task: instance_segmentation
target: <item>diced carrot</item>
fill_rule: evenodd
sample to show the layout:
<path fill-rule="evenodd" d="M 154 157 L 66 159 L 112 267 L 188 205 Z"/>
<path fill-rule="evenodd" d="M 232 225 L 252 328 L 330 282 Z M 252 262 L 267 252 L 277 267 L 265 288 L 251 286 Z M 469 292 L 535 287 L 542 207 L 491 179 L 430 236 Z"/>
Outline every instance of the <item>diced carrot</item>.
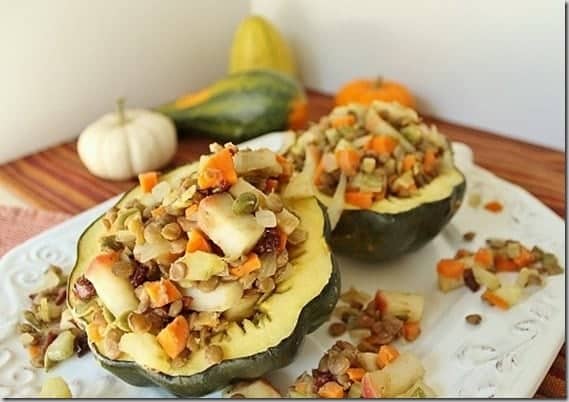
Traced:
<path fill-rule="evenodd" d="M 472 254 L 471 252 L 465 249 L 460 249 L 456 252 L 455 257 L 455 259 L 459 259 L 464 257 L 471 256 Z"/>
<path fill-rule="evenodd" d="M 453 259 L 441 259 L 437 265 L 437 272 L 441 275 L 447 277 L 458 278 L 462 276 L 464 271 L 464 264 L 462 261 Z"/>
<path fill-rule="evenodd" d="M 279 242 L 278 251 L 281 252 L 284 250 L 285 250 L 288 238 L 287 234 L 282 230 L 279 229 L 278 232 L 279 238 Z"/>
<path fill-rule="evenodd" d="M 500 213 L 503 209 L 503 205 L 498 201 L 490 201 L 484 205 L 484 208 L 489 211 L 495 213 Z"/>
<path fill-rule="evenodd" d="M 344 397 L 344 392 L 343 387 L 338 384 L 337 382 L 333 381 L 329 381 L 321 386 L 318 390 L 318 395 L 323 398 L 336 399 L 340 399 Z"/>
<path fill-rule="evenodd" d="M 344 149 L 335 151 L 335 155 L 338 165 L 343 173 L 349 176 L 352 176 L 356 174 L 358 170 L 360 162 L 360 156 L 359 152 L 354 149 Z"/>
<path fill-rule="evenodd" d="M 504 272 L 515 272 L 519 270 L 519 268 L 517 264 L 511 259 L 506 256 L 502 255 L 496 255 L 495 260 L 495 266 L 497 271 Z"/>
<path fill-rule="evenodd" d="M 530 263 L 531 264 L 534 260 L 533 256 L 529 250 L 522 246 L 520 252 L 520 254 L 516 257 L 511 260 L 516 264 L 516 266 L 519 268 L 527 267 Z"/>
<path fill-rule="evenodd" d="M 345 201 L 350 204 L 357 206 L 363 209 L 369 209 L 373 204 L 373 192 L 347 191 L 345 194 Z"/>
<path fill-rule="evenodd" d="M 41 354 L 42 350 L 42 348 L 40 344 L 35 344 L 37 345 L 31 345 L 27 346 L 27 350 L 30 360 L 33 360 L 39 358 Z"/>
<path fill-rule="evenodd" d="M 107 252 L 99 254 L 95 257 L 91 263 L 92 264 L 98 264 L 102 265 L 107 266 L 113 265 L 119 259 L 120 255 L 119 253 L 115 251 L 110 251 L 112 252 Z"/>
<path fill-rule="evenodd" d="M 480 265 L 485 268 L 489 268 L 493 266 L 494 264 L 494 256 L 492 250 L 488 248 L 481 248 L 475 253 L 474 257 L 474 261 Z"/>
<path fill-rule="evenodd" d="M 350 114 L 345 114 L 347 115 L 340 116 L 333 118 L 331 122 L 331 127 L 336 128 L 353 125 L 355 123 L 355 119 L 354 115 Z"/>
<path fill-rule="evenodd" d="M 501 309 L 506 310 L 510 307 L 508 303 L 500 297 L 488 290 L 486 290 L 482 295 L 482 299 L 487 301 L 488 303 Z"/>
<path fill-rule="evenodd" d="M 365 369 L 361 368 L 349 368 L 345 371 L 351 381 L 357 382 L 361 381 L 366 372 Z"/>
<path fill-rule="evenodd" d="M 293 175 L 293 165 L 286 158 L 281 155 L 277 154 L 276 158 L 278 163 L 282 168 L 281 178 L 282 177 L 287 178 Z"/>
<path fill-rule="evenodd" d="M 175 358 L 185 349 L 189 334 L 189 326 L 187 321 L 183 316 L 179 315 L 170 323 L 157 334 L 156 339 L 168 356 L 173 359 Z"/>
<path fill-rule="evenodd" d="M 201 189 L 216 188 L 225 188 L 237 183 L 237 174 L 235 170 L 231 151 L 225 148 L 208 157 L 204 157 L 200 162 L 198 177 L 198 186 Z"/>
<path fill-rule="evenodd" d="M 152 171 L 148 172 L 142 173 L 138 175 L 138 179 L 142 190 L 145 193 L 152 191 L 153 187 L 157 184 L 158 180 L 158 173 L 154 171 Z"/>
<path fill-rule="evenodd" d="M 411 170 L 417 161 L 417 160 L 414 154 L 409 154 L 405 155 L 403 160 L 402 165 L 404 171 L 408 171 Z"/>
<path fill-rule="evenodd" d="M 376 360 L 377 365 L 381 369 L 385 367 L 399 356 L 399 352 L 394 346 L 390 345 L 382 345 L 379 349 Z"/>
<path fill-rule="evenodd" d="M 403 324 L 403 325 L 402 329 L 404 338 L 408 341 L 414 341 L 419 336 L 421 332 L 420 323 L 417 321 L 408 321 Z"/>
<path fill-rule="evenodd" d="M 427 173 L 433 173 L 436 169 L 438 162 L 436 155 L 436 150 L 432 148 L 428 148 L 425 152 L 423 160 L 423 170 Z"/>
<path fill-rule="evenodd" d="M 191 205 L 185 209 L 185 217 L 189 218 L 193 216 L 198 210 L 198 204 L 193 204 Z"/>
<path fill-rule="evenodd" d="M 264 192 L 266 193 L 270 193 L 276 190 L 278 186 L 279 182 L 277 179 L 270 178 L 266 180 Z"/>
<path fill-rule="evenodd" d="M 188 237 L 188 241 L 186 245 L 186 252 L 189 253 L 197 251 L 211 252 L 211 246 L 209 242 L 199 229 L 194 228 L 189 232 Z"/>
<path fill-rule="evenodd" d="M 322 174 L 323 174 L 325 169 L 323 168 L 325 167 L 324 162 L 324 158 L 320 158 L 320 160 L 317 166 L 314 177 L 313 183 L 317 186 L 320 184 L 321 184 Z"/>
<path fill-rule="evenodd" d="M 256 253 L 250 253 L 245 262 L 238 266 L 230 269 L 230 273 L 235 276 L 239 277 L 243 277 L 249 273 L 261 268 L 261 261 Z"/>
<path fill-rule="evenodd" d="M 390 155 L 397 146 L 397 141 L 393 137 L 386 135 L 374 135 L 367 145 L 367 149 L 371 150 L 380 155 Z"/>
<path fill-rule="evenodd" d="M 144 283 L 144 287 L 150 299 L 151 307 L 156 308 L 162 307 L 166 305 L 182 298 L 182 294 L 170 280 L 166 279 L 162 279 L 158 281 L 148 282 Z"/>

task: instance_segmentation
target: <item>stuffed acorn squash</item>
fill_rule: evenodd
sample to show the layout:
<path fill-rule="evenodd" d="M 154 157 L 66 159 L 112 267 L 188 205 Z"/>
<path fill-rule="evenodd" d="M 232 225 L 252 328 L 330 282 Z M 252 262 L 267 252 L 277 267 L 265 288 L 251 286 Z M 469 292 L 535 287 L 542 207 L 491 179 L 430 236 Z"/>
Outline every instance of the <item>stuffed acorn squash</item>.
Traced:
<path fill-rule="evenodd" d="M 454 165 L 449 141 L 432 126 L 426 126 L 414 110 L 393 102 L 375 101 L 369 106 L 355 104 L 338 107 L 304 132 L 288 141 L 282 151 L 300 173 L 293 177 L 284 193 L 286 198 L 292 199 L 314 193 L 327 208 L 333 230 L 331 242 L 333 250 L 366 260 L 379 261 L 399 256 L 422 246 L 438 234 L 458 209 L 464 196 L 466 184 L 464 176 Z"/>
<path fill-rule="evenodd" d="M 199 396 L 224 387 L 234 380 L 255 378 L 291 362 L 304 336 L 315 329 L 328 318 L 337 300 L 340 286 L 339 274 L 326 241 L 329 226 L 326 215 L 315 197 L 285 202 L 278 194 L 293 169 L 286 160 L 268 150 L 238 150 L 230 144 L 224 147 L 214 144 L 211 155 L 202 156 L 199 163 L 184 166 L 160 177 L 153 173 L 143 175 L 139 186 L 130 191 L 109 211 L 90 226 L 79 239 L 77 260 L 68 282 L 68 304 L 76 320 L 86 329 L 90 346 L 101 365 L 130 384 L 141 386 L 158 385 L 179 396 Z"/>

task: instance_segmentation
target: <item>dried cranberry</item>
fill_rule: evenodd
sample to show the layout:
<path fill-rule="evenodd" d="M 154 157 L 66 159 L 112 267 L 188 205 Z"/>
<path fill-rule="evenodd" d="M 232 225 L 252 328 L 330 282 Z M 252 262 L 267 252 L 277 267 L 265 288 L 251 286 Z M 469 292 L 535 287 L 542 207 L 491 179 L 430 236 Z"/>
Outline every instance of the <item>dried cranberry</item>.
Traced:
<path fill-rule="evenodd" d="M 64 302 L 66 298 L 67 292 L 65 287 L 63 287 L 58 289 L 57 294 L 55 299 L 55 303 L 56 305 L 60 305 Z"/>
<path fill-rule="evenodd" d="M 83 276 L 81 276 L 77 281 L 74 286 L 74 292 L 77 297 L 81 300 L 85 301 L 90 299 L 97 294 L 92 283 L 88 279 Z"/>
<path fill-rule="evenodd" d="M 143 284 L 146 280 L 149 269 L 149 268 L 145 266 L 140 264 L 136 264 L 134 271 L 130 277 L 129 280 L 130 282 L 135 288 Z"/>
<path fill-rule="evenodd" d="M 335 379 L 333 375 L 329 372 L 324 372 L 317 370 L 312 370 L 312 374 L 314 381 L 314 385 L 317 389 L 324 385 L 326 383 L 331 381 L 335 381 Z"/>
<path fill-rule="evenodd" d="M 255 252 L 259 254 L 271 253 L 278 250 L 280 241 L 278 229 L 276 228 L 266 228 L 263 235 L 255 247 Z"/>
<path fill-rule="evenodd" d="M 89 352 L 89 348 L 86 334 L 85 333 L 81 333 L 81 335 L 80 335 L 75 338 L 74 345 L 74 349 L 78 357 L 82 357 L 84 355 Z"/>
<path fill-rule="evenodd" d="M 472 269 L 465 269 L 463 273 L 463 276 L 465 284 L 471 291 L 475 292 L 479 290 L 480 286 L 476 280 L 473 273 Z"/>

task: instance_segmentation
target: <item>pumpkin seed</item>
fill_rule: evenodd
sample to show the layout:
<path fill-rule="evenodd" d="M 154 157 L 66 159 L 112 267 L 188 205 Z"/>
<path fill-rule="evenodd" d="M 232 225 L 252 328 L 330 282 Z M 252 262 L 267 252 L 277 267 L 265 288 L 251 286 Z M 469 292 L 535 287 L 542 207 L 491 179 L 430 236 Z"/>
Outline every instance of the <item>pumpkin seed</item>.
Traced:
<path fill-rule="evenodd" d="M 179 238 L 182 232 L 182 230 L 178 223 L 174 222 L 171 222 L 164 226 L 161 231 L 161 234 L 164 239 L 171 241 L 173 241 Z"/>
<path fill-rule="evenodd" d="M 183 307 L 183 303 L 182 300 L 177 300 L 173 302 L 172 302 L 169 307 L 168 314 L 170 317 L 174 317 L 178 316 L 181 312 Z"/>
<path fill-rule="evenodd" d="M 50 343 L 45 352 L 44 363 L 46 370 L 48 370 L 52 367 L 59 362 L 67 359 L 73 356 L 74 351 L 74 347 L 75 335 L 69 330 L 67 330 L 62 332 Z"/>
<path fill-rule="evenodd" d="M 220 280 L 220 278 L 216 276 L 213 276 L 207 280 L 198 282 L 197 287 L 204 292 L 210 292 L 216 289 L 219 284 Z"/>
<path fill-rule="evenodd" d="M 253 214 L 257 209 L 259 205 L 259 200 L 256 194 L 252 192 L 244 192 L 239 195 L 233 202 L 232 209 L 235 214 L 240 215 Z"/>
<path fill-rule="evenodd" d="M 329 356 L 328 361 L 328 366 L 330 373 L 336 376 L 339 376 L 345 373 L 348 368 L 350 367 L 350 363 L 349 359 L 342 355 L 332 354 L 334 355 Z"/>
<path fill-rule="evenodd" d="M 560 274 L 564 271 L 563 270 L 559 264 L 557 258 L 554 254 L 550 253 L 544 253 L 543 258 L 543 267 L 545 271 L 546 271 L 548 275 L 555 275 Z"/>
<path fill-rule="evenodd" d="M 521 246 L 518 242 L 507 242 L 506 247 L 506 255 L 511 259 L 519 257 L 519 256 L 521 252 Z"/>
<path fill-rule="evenodd" d="M 281 212 L 284 207 L 284 203 L 279 195 L 273 192 L 272 191 L 265 199 L 265 204 L 267 208 L 276 213 Z"/>
<path fill-rule="evenodd" d="M 273 279 L 269 277 L 263 279 L 259 281 L 257 286 L 261 292 L 265 293 L 270 292 L 275 289 L 275 283 Z"/>
<path fill-rule="evenodd" d="M 103 345 L 104 347 L 104 351 L 106 356 L 112 359 L 116 359 L 120 356 L 119 341 L 122 336 L 123 332 L 116 329 L 111 329 L 105 336 Z"/>
<path fill-rule="evenodd" d="M 212 363 L 216 364 L 222 361 L 223 359 L 223 351 L 221 347 L 217 345 L 209 345 L 205 350 L 205 356 L 208 361 Z"/>
<path fill-rule="evenodd" d="M 347 328 L 345 323 L 341 322 L 337 322 L 333 323 L 329 326 L 328 331 L 329 335 L 333 337 L 338 337 L 344 334 L 345 333 Z"/>
<path fill-rule="evenodd" d="M 128 316 L 128 321 L 129 327 L 132 332 L 138 332 L 145 333 L 149 331 L 152 325 L 151 321 L 150 321 L 146 315 L 132 312 Z"/>
<path fill-rule="evenodd" d="M 118 277 L 121 278 L 128 279 L 134 272 L 134 267 L 129 261 L 121 260 L 113 264 L 112 269 L 113 274 Z"/>
<path fill-rule="evenodd" d="M 25 332 L 20 335 L 20 342 L 21 342 L 23 346 L 27 346 L 37 344 L 39 341 L 39 337 L 34 335 L 31 333 Z"/>
<path fill-rule="evenodd" d="M 498 238 L 490 238 L 486 240 L 487 245 L 494 249 L 497 249 L 505 247 L 507 242 L 506 241 L 506 240 Z"/>
<path fill-rule="evenodd" d="M 479 314 L 470 314 L 465 317 L 465 318 L 468 323 L 472 325 L 478 325 L 481 323 L 482 319 L 481 315 Z"/>
<path fill-rule="evenodd" d="M 182 261 L 176 261 L 175 263 L 170 266 L 169 273 L 169 278 L 174 281 L 180 281 L 184 279 L 186 275 L 187 271 L 187 267 L 185 263 Z"/>

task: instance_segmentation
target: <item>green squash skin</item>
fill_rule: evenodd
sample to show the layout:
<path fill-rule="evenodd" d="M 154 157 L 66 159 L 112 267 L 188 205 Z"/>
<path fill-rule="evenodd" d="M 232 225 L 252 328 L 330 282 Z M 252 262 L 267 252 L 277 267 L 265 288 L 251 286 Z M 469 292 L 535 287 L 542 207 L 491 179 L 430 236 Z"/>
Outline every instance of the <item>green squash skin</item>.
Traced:
<path fill-rule="evenodd" d="M 164 389 L 179 397 L 193 397 L 202 396 L 221 389 L 235 381 L 258 378 L 269 372 L 289 365 L 294 359 L 305 335 L 314 331 L 329 318 L 339 297 L 341 284 L 339 270 L 336 262 L 332 256 L 333 270 L 330 280 L 320 294 L 304 307 L 292 334 L 277 345 L 252 356 L 224 361 L 192 376 L 171 376 L 157 372 L 149 371 L 135 363 L 111 360 L 93 351 L 101 366 L 126 382 L 135 386 L 159 386 Z"/>
<path fill-rule="evenodd" d="M 221 389 L 235 381 L 258 378 L 269 372 L 286 366 L 293 361 L 305 335 L 314 331 L 323 323 L 328 320 L 336 305 L 341 291 L 341 283 L 339 267 L 332 253 L 330 253 L 332 268 L 330 279 L 320 294 L 308 303 L 301 312 L 295 328 L 291 334 L 277 345 L 257 354 L 246 357 L 224 361 L 201 372 L 190 376 L 171 376 L 146 369 L 134 362 L 113 360 L 101 355 L 90 341 L 89 345 L 97 362 L 104 368 L 126 382 L 134 386 L 158 386 L 180 397 L 193 397 L 202 396 Z M 331 235 L 330 225 L 324 206 L 319 202 L 324 218 L 324 236 L 329 243 Z M 68 292 L 72 291 L 72 284 L 68 283 Z"/>
<path fill-rule="evenodd" d="M 263 70 L 255 70 L 233 74 L 221 80 L 209 87 L 210 97 L 203 101 L 190 107 L 182 109 L 177 108 L 174 102 L 161 106 L 157 110 L 173 119 L 178 129 L 182 132 L 198 131 L 219 140 L 226 141 L 240 142 L 268 132 L 281 130 L 287 128 L 289 115 L 293 101 L 304 98 L 305 94 L 300 85 L 291 78 L 275 72 Z"/>
<path fill-rule="evenodd" d="M 455 186 L 448 197 L 434 202 L 426 203 L 407 211 L 396 214 L 383 214 L 369 210 L 345 210 L 332 234 L 331 243 L 333 251 L 364 261 L 375 262 L 392 259 L 406 254 L 422 247 L 436 236 L 453 217 L 462 202 L 466 188 L 466 180 Z"/>

